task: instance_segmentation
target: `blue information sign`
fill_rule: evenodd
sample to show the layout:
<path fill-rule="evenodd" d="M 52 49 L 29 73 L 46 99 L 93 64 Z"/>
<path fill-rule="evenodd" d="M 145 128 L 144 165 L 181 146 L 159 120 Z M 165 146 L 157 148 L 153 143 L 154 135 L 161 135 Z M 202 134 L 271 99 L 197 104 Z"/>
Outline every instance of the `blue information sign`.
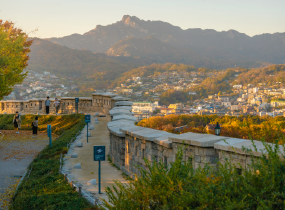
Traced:
<path fill-rule="evenodd" d="M 91 116 L 89 115 L 85 115 L 85 121 L 86 123 L 90 123 L 91 121 Z"/>
<path fill-rule="evenodd" d="M 94 146 L 94 161 L 105 161 L 105 146 Z"/>
<path fill-rule="evenodd" d="M 51 137 L 51 125 L 49 125 L 51 124 L 47 125 L 47 131 L 48 137 Z"/>
<path fill-rule="evenodd" d="M 47 126 L 47 132 L 49 139 L 49 145 L 51 148 L 52 144 L 52 129 L 50 124 L 48 125 Z"/>
<path fill-rule="evenodd" d="M 79 103 L 79 98 L 75 98 L 75 103 Z"/>

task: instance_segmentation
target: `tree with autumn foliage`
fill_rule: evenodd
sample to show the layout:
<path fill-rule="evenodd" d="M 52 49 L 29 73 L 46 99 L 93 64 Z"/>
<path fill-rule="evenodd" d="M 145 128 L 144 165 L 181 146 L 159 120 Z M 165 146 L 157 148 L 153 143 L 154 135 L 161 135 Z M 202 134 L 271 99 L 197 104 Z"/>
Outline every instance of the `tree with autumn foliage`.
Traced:
<path fill-rule="evenodd" d="M 146 127 L 178 134 L 183 133 L 191 132 L 198 133 L 203 133 L 214 134 L 214 130 L 207 130 L 206 127 L 207 124 L 214 124 L 218 123 L 222 125 L 221 136 L 225 136 L 230 137 L 248 139 L 263 140 L 266 142 L 272 143 L 276 140 L 279 140 L 280 143 L 285 143 L 284 139 L 285 133 L 285 117 L 281 116 L 274 117 L 274 118 L 266 116 L 261 117 L 248 115 L 246 116 L 240 115 L 239 117 L 231 116 L 203 115 L 168 115 L 166 116 L 155 116 L 150 118 L 144 119 L 138 123 L 138 126 Z M 180 127 L 185 126 L 183 130 L 178 130 L 174 128 Z"/>
<path fill-rule="evenodd" d="M 29 47 L 32 45 L 32 40 L 28 40 L 28 35 L 20 29 L 16 28 L 12 22 L 0 20 L 0 80 L 0 101 L 5 96 L 11 93 L 15 84 L 19 84 L 23 81 L 26 76 L 26 73 L 23 73 L 24 68 L 28 66 L 27 62 L 29 58 L 28 54 L 30 51 Z"/>

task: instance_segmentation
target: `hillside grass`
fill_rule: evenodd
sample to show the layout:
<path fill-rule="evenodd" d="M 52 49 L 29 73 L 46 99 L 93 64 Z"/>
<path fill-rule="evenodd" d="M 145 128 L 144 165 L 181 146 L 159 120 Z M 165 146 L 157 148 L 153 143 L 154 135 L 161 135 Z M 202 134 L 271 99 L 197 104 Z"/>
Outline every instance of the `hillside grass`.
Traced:
<path fill-rule="evenodd" d="M 53 129 L 59 136 L 53 143 L 52 147 L 48 146 L 40 152 L 40 153 L 33 161 L 27 169 L 32 169 L 30 174 L 20 185 L 15 195 L 15 198 L 9 209 L 12 210 L 43 209 L 55 210 L 66 209 L 76 210 L 88 208 L 92 210 L 92 207 L 84 198 L 80 197 L 76 191 L 65 181 L 63 175 L 59 174 L 60 160 L 60 155 L 67 153 L 68 149 L 66 146 L 76 134 L 85 127 L 84 115 L 76 114 L 72 115 L 56 116 L 40 116 L 39 120 L 41 125 L 40 130 L 45 130 L 46 124 L 50 124 L 54 127 Z M 0 126 L 6 126 L 6 128 L 10 128 L 10 123 L 13 116 L 11 115 L 0 116 Z M 24 129 L 30 122 L 35 117 L 31 115 L 27 115 L 22 118 Z"/>
<path fill-rule="evenodd" d="M 36 116 L 38 116 L 39 124 L 38 131 L 41 131 L 46 132 L 47 130 L 47 126 L 49 123 L 52 127 L 52 133 L 53 133 L 57 135 L 61 135 L 65 130 L 69 130 L 70 129 L 75 125 L 81 122 L 82 115 L 77 114 L 67 115 L 53 116 L 55 115 L 34 115 L 28 114 L 30 115 L 22 115 L 20 116 L 22 121 L 20 130 L 32 130 L 32 126 L 31 125 L 33 121 L 34 121 Z M 0 115 L 0 130 L 12 130 L 14 129 L 13 124 L 13 119 L 14 115 L 12 114 L 6 114 L 4 115 Z"/>

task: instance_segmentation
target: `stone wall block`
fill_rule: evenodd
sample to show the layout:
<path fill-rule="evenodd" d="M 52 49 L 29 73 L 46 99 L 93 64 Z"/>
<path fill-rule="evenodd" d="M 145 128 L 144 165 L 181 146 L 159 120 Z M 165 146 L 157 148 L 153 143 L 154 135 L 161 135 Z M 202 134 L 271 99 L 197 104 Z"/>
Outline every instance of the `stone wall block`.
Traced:
<path fill-rule="evenodd" d="M 154 149 L 151 150 L 151 155 L 158 156 L 158 150 Z"/>
<path fill-rule="evenodd" d="M 173 156 L 169 156 L 168 159 L 168 161 L 169 163 L 174 162 L 174 157 Z"/>
<path fill-rule="evenodd" d="M 201 156 L 197 155 L 196 156 L 195 154 L 194 159 L 196 163 L 201 163 Z"/>
<path fill-rule="evenodd" d="M 188 151 L 186 151 L 186 156 L 188 157 L 192 157 L 190 156 L 194 157 L 195 153 L 194 155 L 194 152 Z"/>
<path fill-rule="evenodd" d="M 238 155 L 236 154 L 231 154 L 231 158 L 236 159 L 238 159 Z"/>
<path fill-rule="evenodd" d="M 219 156 L 210 156 L 210 163 L 213 164 L 217 164 L 219 161 Z"/>
<path fill-rule="evenodd" d="M 207 149 L 201 148 L 198 149 L 198 154 L 202 156 L 204 156 L 205 152 L 203 152 Z"/>
<path fill-rule="evenodd" d="M 159 149 L 158 148 L 157 144 L 153 143 L 151 145 L 151 149 L 155 150 Z"/>
<path fill-rule="evenodd" d="M 197 154 L 198 156 L 199 152 L 199 147 L 194 147 L 195 149 L 195 154 Z"/>
<path fill-rule="evenodd" d="M 149 154 L 146 155 L 147 160 L 151 161 L 152 160 L 152 156 Z"/>
<path fill-rule="evenodd" d="M 211 161 L 211 157 L 209 156 L 204 156 L 202 157 L 201 158 L 201 163 L 210 163 Z"/>
<path fill-rule="evenodd" d="M 238 159 L 240 159 L 246 161 L 247 158 L 246 155 L 238 155 Z"/>
<path fill-rule="evenodd" d="M 208 148 L 203 151 L 205 151 L 205 155 L 207 156 L 218 155 L 217 151 L 215 150 L 217 149 L 212 148 Z"/>

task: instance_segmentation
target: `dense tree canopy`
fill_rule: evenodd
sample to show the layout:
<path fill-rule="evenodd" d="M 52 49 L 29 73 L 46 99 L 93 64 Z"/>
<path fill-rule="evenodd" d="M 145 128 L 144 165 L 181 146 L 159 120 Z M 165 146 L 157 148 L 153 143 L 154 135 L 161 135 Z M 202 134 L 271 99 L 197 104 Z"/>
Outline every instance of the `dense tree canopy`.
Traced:
<path fill-rule="evenodd" d="M 284 63 L 279 65 L 272 65 L 261 68 L 252 69 L 249 71 L 245 71 L 240 74 L 239 73 L 237 80 L 233 83 L 238 84 L 244 84 L 242 85 L 252 84 L 265 83 L 270 85 L 271 84 L 278 82 L 284 83 L 285 81 L 285 67 Z"/>
<path fill-rule="evenodd" d="M 13 86 L 22 82 L 26 75 L 27 74 L 23 74 L 23 69 L 27 66 L 27 62 L 29 58 L 28 54 L 30 51 L 29 47 L 31 46 L 32 42 L 31 40 L 27 40 L 29 36 L 20 29 L 14 27 L 13 23 L 11 22 L 0 20 L 0 99 L 9 94 L 13 90 Z"/>
<path fill-rule="evenodd" d="M 165 92 L 161 94 L 159 103 L 163 105 L 167 105 L 177 103 L 185 103 L 190 100 L 190 95 L 185 91 L 178 91 L 171 89 L 173 90 L 168 90 Z"/>
<path fill-rule="evenodd" d="M 215 124 L 217 123 L 222 124 L 221 135 L 224 136 L 239 138 L 248 139 L 252 138 L 256 140 L 264 140 L 271 143 L 280 138 L 282 138 L 280 142 L 284 142 L 285 126 L 285 117 L 281 116 L 274 117 L 274 118 L 265 116 L 261 117 L 257 116 L 250 116 L 252 115 L 244 116 L 242 115 L 238 117 L 232 116 L 203 115 L 168 115 L 163 117 L 159 116 L 144 119 L 138 123 L 139 126 L 162 130 L 173 133 L 184 133 L 188 132 L 203 133 L 209 133 L 213 134 L 215 132 L 210 130 L 207 131 L 205 127 L 208 124 Z M 178 127 L 186 125 L 189 127 L 181 131 L 176 131 L 174 127 Z"/>

